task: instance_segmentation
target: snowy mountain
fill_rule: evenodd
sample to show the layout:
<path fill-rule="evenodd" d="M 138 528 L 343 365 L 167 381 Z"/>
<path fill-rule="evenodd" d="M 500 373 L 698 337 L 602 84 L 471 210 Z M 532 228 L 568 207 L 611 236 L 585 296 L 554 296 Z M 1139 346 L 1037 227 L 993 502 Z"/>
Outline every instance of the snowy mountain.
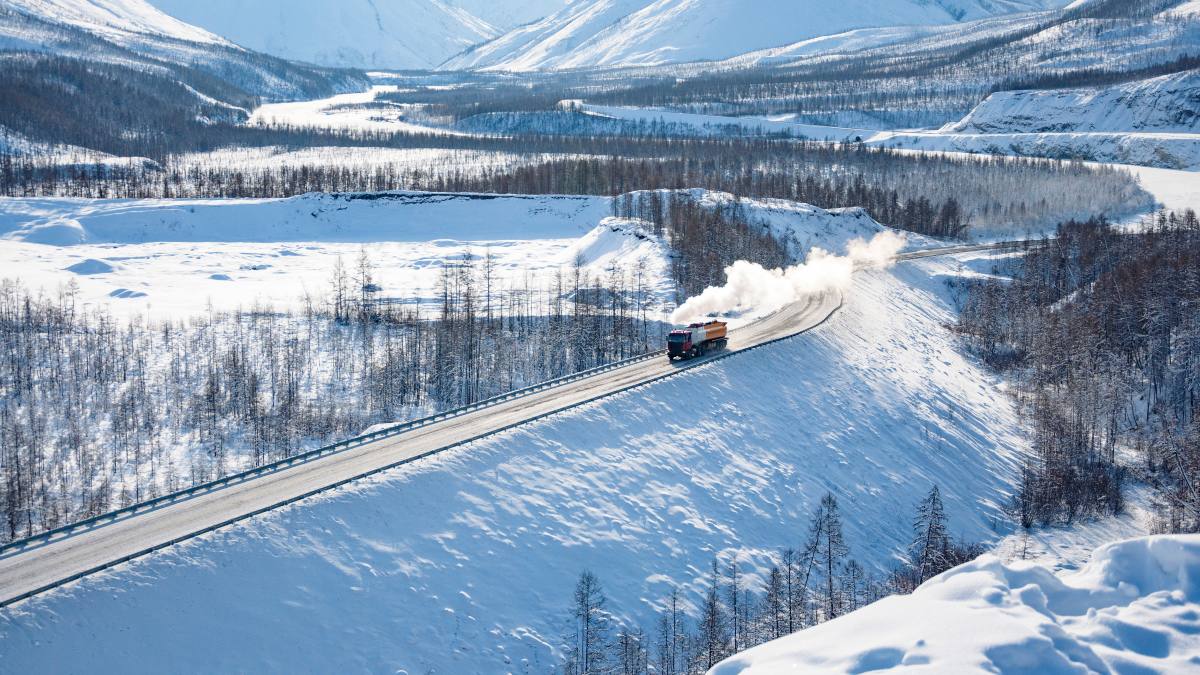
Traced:
<path fill-rule="evenodd" d="M 29 14 L 111 37 L 121 38 L 131 33 L 149 34 L 193 42 L 229 45 L 228 41 L 207 31 L 174 18 L 160 11 L 144 0 L 90 0 L 86 2 L 75 0 L 0 0 L 0 6 L 12 8 Z"/>
<path fill-rule="evenodd" d="M 587 0 L 571 4 L 545 19 L 517 28 L 490 42 L 467 50 L 443 64 L 446 69 L 487 69 L 519 71 L 586 67 L 644 65 L 728 58 L 743 53 L 860 28 L 907 25 L 944 24 L 1002 14 L 1059 7 L 1067 3 L 1063 0 L 810 0 L 766 0 L 749 3 L 738 0 Z"/>
<path fill-rule="evenodd" d="M 17 149 L 22 154 L 63 155 L 62 145 L 120 155 L 145 155 L 167 129 L 177 138 L 217 124 L 236 124 L 248 120 L 252 108 L 265 101 L 321 98 L 370 86 L 364 73 L 309 66 L 250 51 L 213 34 L 165 15 L 142 0 L 97 0 L 88 3 L 69 0 L 0 0 L 0 83 L 6 91 L 21 93 L 5 99 L 0 111 L 5 146 Z"/>
<path fill-rule="evenodd" d="M 991 95 L 960 122 L 952 127 L 953 131 L 971 133 L 1017 133 L 1118 131 L 1157 132 L 1200 132 L 1200 71 L 1185 72 L 1106 87 L 1093 88 L 998 92 Z"/>
<path fill-rule="evenodd" d="M 726 660 L 711 671 L 712 675 L 770 675 L 778 673 L 856 673 L 865 671 L 963 673 L 1194 673 L 1200 652 L 1200 535 L 1148 537 L 1110 544 L 1097 550 L 1086 568 L 1059 576 L 1042 567 L 1018 562 L 1006 564 L 989 555 L 933 578 L 910 596 L 894 596 L 839 619 L 768 643 Z"/>
<path fill-rule="evenodd" d="M 176 17 L 219 34 L 249 48 L 277 56 L 329 66 L 369 68 L 430 68 L 468 47 L 495 37 L 507 28 L 543 17 L 564 5 L 567 0 L 534 0 L 530 2 L 469 0 L 344 0 L 335 3 L 322 0 L 215 0 L 199 3 L 188 0 L 152 0 L 157 7 Z"/>

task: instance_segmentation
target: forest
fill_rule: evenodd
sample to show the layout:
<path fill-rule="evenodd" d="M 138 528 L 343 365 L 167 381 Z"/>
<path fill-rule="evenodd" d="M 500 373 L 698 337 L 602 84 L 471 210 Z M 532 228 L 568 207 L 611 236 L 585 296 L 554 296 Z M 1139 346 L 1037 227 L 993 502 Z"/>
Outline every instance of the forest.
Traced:
<path fill-rule="evenodd" d="M 971 286 L 966 290 L 958 329 L 985 360 L 1014 379 L 1034 427 L 1034 455 L 1023 470 L 1021 489 L 1013 501 L 1014 514 L 1024 526 L 1064 523 L 1123 510 L 1123 485 L 1133 478 L 1154 486 L 1157 529 L 1164 532 L 1200 532 L 1200 383 L 1200 221 L 1190 209 L 1183 213 L 1160 213 L 1135 232 L 1124 231 L 1103 220 L 1063 223 L 1056 236 L 997 269 L 998 277 Z"/>
<path fill-rule="evenodd" d="M 636 190 L 706 188 L 750 198 L 778 198 L 808 203 L 824 208 L 863 207 L 880 223 L 938 237 L 959 237 L 966 233 L 1043 227 L 1072 218 L 1086 218 L 1099 213 L 1124 214 L 1150 207 L 1152 200 L 1128 171 L 1080 163 L 1017 158 L 962 157 L 906 153 L 853 143 L 833 144 L 766 138 L 664 138 L 523 136 L 518 139 L 410 135 L 411 147 L 504 152 L 505 147 L 522 147 L 521 155 L 496 167 L 466 167 L 452 161 L 443 166 L 423 164 L 418 167 L 385 163 L 354 166 L 322 164 L 240 168 L 230 161 L 218 165 L 170 159 L 161 165 L 143 162 L 106 164 L 101 168 L 0 154 L 0 196 L 63 196 L 96 198 L 287 197 L 312 192 L 370 192 L 404 190 L 522 194 L 577 194 L 613 196 Z M 380 139 L 366 133 L 361 140 L 366 144 Z"/>
<path fill-rule="evenodd" d="M 0 541 L 12 540 L 352 436 L 375 424 L 396 422 L 476 402 L 520 387 L 659 349 L 666 328 L 650 317 L 649 280 L 641 266 L 610 270 L 597 279 L 578 267 L 560 270 L 544 288 L 528 280 L 516 286 L 498 283 L 489 251 L 469 253 L 443 267 L 435 312 L 378 298 L 370 256 L 364 251 L 357 261 L 336 266 L 323 297 L 304 297 L 298 311 L 259 306 L 224 312 L 214 311 L 182 321 L 118 320 L 101 308 L 83 308 L 71 286 L 54 294 L 31 290 L 10 279 L 0 285 Z"/>
<path fill-rule="evenodd" d="M 705 589 L 698 603 L 677 588 L 665 597 L 653 599 L 659 615 L 650 632 L 608 604 L 599 575 L 588 569 L 582 572 L 572 593 L 561 647 L 563 675 L 593 675 L 612 673 L 624 675 L 701 675 L 724 659 L 752 647 L 835 618 L 893 594 L 911 592 L 923 582 L 984 552 L 979 544 L 957 540 L 949 534 L 949 520 L 936 484 L 914 510 L 911 542 L 903 558 L 884 575 L 870 575 L 853 557 L 843 534 L 841 509 L 834 494 L 824 495 L 813 514 L 801 546 L 778 550 L 766 570 L 748 567 L 738 556 L 713 557 Z"/>

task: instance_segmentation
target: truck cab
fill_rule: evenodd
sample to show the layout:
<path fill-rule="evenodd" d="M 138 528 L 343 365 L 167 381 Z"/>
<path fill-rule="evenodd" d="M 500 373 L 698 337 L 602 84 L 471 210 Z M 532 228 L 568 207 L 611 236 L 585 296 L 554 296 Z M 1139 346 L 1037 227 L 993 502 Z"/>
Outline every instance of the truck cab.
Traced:
<path fill-rule="evenodd" d="M 692 334 L 691 330 L 674 330 L 668 335 L 667 342 L 668 355 L 670 359 L 681 358 L 686 358 L 693 355 L 694 346 L 692 342 Z"/>

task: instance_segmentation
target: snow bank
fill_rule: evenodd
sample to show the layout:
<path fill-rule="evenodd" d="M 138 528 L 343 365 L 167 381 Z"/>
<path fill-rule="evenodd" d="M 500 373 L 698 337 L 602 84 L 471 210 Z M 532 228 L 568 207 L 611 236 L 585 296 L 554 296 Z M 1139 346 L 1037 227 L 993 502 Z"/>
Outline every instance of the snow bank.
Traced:
<path fill-rule="evenodd" d="M 88 275 L 105 274 L 113 272 L 115 268 L 110 264 L 104 261 L 90 258 L 69 266 L 64 269 L 79 275 Z"/>
<path fill-rule="evenodd" d="M 1200 669 L 1200 535 L 1139 538 L 1100 547 L 1084 570 L 1059 576 L 1044 568 L 1024 563 L 1006 565 L 989 555 L 933 578 L 910 596 L 893 597 L 826 624 L 775 641 L 730 658 L 710 671 L 713 675 L 789 673 L 857 673 L 866 671 L 972 673 L 1183 673 Z"/>
<path fill-rule="evenodd" d="M 670 254 L 669 248 L 666 242 L 652 233 L 652 224 L 640 220 L 609 217 L 604 219 L 595 228 L 572 245 L 568 253 L 569 260 L 591 268 L 598 272 L 614 267 L 628 267 L 640 260 L 652 264 L 665 264 Z"/>
<path fill-rule="evenodd" d="M 852 554 L 871 571 L 884 570 L 907 544 L 913 507 L 935 481 L 941 485 L 954 532 L 973 539 L 989 538 L 1005 492 L 1011 488 L 1026 440 L 1017 434 L 1019 415 L 998 381 L 965 356 L 942 325 L 953 316 L 942 275 L 954 273 L 955 262 L 929 260 L 859 274 L 845 309 L 811 334 L 689 371 L 675 378 L 543 420 L 199 538 L 0 612 L 0 646 L 5 670 L 16 672 L 344 671 L 480 673 L 553 671 L 575 580 L 585 567 L 599 574 L 614 612 L 652 631 L 659 602 L 677 586 L 694 610 L 706 587 L 709 559 L 738 554 L 750 583 L 759 583 L 779 547 L 799 545 L 812 510 L 827 490 L 840 497 Z"/>

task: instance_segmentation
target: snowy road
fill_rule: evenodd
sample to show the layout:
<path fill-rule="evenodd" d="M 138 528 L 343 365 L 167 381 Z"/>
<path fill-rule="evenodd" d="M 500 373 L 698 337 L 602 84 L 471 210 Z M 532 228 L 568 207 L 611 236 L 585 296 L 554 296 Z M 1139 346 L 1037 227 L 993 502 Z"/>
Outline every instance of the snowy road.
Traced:
<path fill-rule="evenodd" d="M 665 358 L 645 361 L 545 390 L 372 443 L 350 449 L 251 480 L 166 505 L 6 555 L 0 559 L 0 607 L 70 581 L 306 496 L 542 417 L 669 376 L 716 357 L 684 363 L 668 363 Z M 741 351 L 810 330 L 824 322 L 840 307 L 841 298 L 832 294 L 808 298 L 762 320 L 732 331 L 729 352 Z M 930 250 L 901 255 L 900 260 L 995 248 L 1002 245 L 980 245 Z"/>

